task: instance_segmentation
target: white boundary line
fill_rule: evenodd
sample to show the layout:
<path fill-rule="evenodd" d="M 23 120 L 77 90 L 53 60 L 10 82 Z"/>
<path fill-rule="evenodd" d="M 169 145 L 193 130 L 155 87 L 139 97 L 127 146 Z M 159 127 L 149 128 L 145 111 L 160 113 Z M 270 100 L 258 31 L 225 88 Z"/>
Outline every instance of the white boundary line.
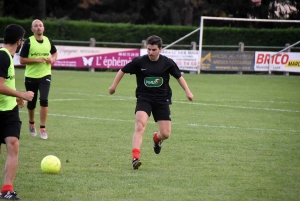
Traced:
<path fill-rule="evenodd" d="M 184 104 L 189 104 L 207 106 L 225 107 L 229 108 L 248 109 L 257 110 L 276 111 L 280 112 L 299 113 L 300 113 L 300 111 L 298 110 L 283 109 L 273 108 L 263 108 L 257 107 L 243 106 L 233 105 L 235 106 L 229 105 L 216 104 L 208 103 L 191 102 L 185 101 L 178 101 L 174 100 L 171 102 L 175 103 Z M 120 96 L 100 95 L 92 95 L 90 94 L 74 93 L 80 95 L 103 97 L 111 97 L 111 100 L 134 100 L 137 98 L 133 97 Z M 74 99 L 69 98 L 67 99 L 51 99 L 48 101 L 73 101 L 77 100 L 81 101 L 88 100 L 86 99 L 78 99 L 74 98 Z M 251 100 L 248 102 L 262 102 L 264 101 L 259 101 Z M 275 101 L 269 101 L 269 103 L 278 103 Z M 286 102 L 288 104 L 294 104 L 296 103 Z M 277 102 L 280 103 L 285 103 L 283 102 Z M 92 99 L 88 99 L 90 101 Z M 235 102 L 239 102 L 241 101 L 237 101 Z"/>
<path fill-rule="evenodd" d="M 248 109 L 261 110 L 274 111 L 285 112 L 296 113 L 300 113 L 300 111 L 296 110 L 281 109 L 273 108 L 260 108 L 244 106 L 236 106 L 226 105 L 214 104 L 198 103 L 186 102 L 176 101 L 172 101 L 177 103 L 192 104 L 196 105 L 213 106 L 222 107 L 233 108 Z"/>
<path fill-rule="evenodd" d="M 117 99 L 127 99 L 136 100 L 136 97 L 132 96 L 123 96 L 113 95 L 95 94 L 77 93 L 66 93 L 52 92 L 55 93 L 63 94 L 78 95 L 88 96 L 105 97 L 109 97 Z M 295 104 L 300 104 L 300 102 L 288 102 L 272 101 L 273 100 L 269 101 L 253 100 L 249 100 L 247 101 L 243 100 L 225 99 L 222 99 L 218 100 L 203 100 L 205 101 L 218 102 L 222 101 L 239 102 L 254 102 L 277 103 Z M 178 102 L 178 100 L 181 101 L 188 100 L 186 99 L 176 99 Z M 173 99 L 175 100 L 174 97 Z"/>
<path fill-rule="evenodd" d="M 73 99 L 69 98 L 67 99 L 54 99 L 48 100 L 52 102 L 53 101 L 59 101 L 57 102 L 62 101 L 79 101 L 77 100 L 84 101 L 88 99 L 75 99 L 77 98 Z"/>
<path fill-rule="evenodd" d="M 188 123 L 190 124 L 186 124 L 186 126 L 195 127 L 218 128 L 216 129 L 239 129 L 244 130 L 242 129 L 249 130 L 264 131 L 283 132 L 287 132 L 300 133 L 300 131 L 294 130 L 281 130 L 275 129 L 257 128 L 247 128 L 232 126 L 225 126 L 221 125 L 217 126 L 205 124 L 196 124 Z M 127 120 L 117 119 L 105 118 L 93 117 L 81 116 L 73 115 L 57 114 L 53 114 L 49 113 L 48 116 L 61 117 L 73 118 L 78 119 L 98 120 L 103 121 L 108 121 L 123 122 L 134 123 L 134 120 Z M 182 125 L 182 123 L 172 122 L 172 125 Z M 20 113 L 27 113 L 27 111 L 20 111 Z M 156 122 L 150 121 L 147 122 L 153 124 Z"/>
<path fill-rule="evenodd" d="M 260 108 L 244 106 L 238 106 L 214 104 L 202 103 L 197 102 L 179 101 L 173 101 L 174 103 L 185 104 L 189 104 L 207 106 L 225 107 L 230 108 L 250 109 L 257 110 L 263 110 L 283 112 L 299 113 L 300 111 L 296 110 L 292 110 L 272 108 Z M 202 127 L 222 129 L 239 129 L 263 131 L 283 132 L 287 132 L 300 133 L 300 131 L 294 130 L 280 130 L 276 129 L 256 128 L 246 128 L 233 126 L 229 126 L 217 125 L 219 126 L 205 124 L 193 123 L 189 123 L 185 125 L 187 126 L 196 127 Z M 84 116 L 73 115 L 57 114 L 53 114 L 49 113 L 48 115 L 50 116 L 59 117 L 63 117 L 79 119 L 97 120 L 104 121 L 126 122 L 130 123 L 134 123 L 134 119 L 132 120 L 127 120 L 107 118 L 92 117 Z M 135 100 L 136 98 L 135 97 L 127 96 L 115 96 L 96 94 L 73 93 L 67 93 L 69 94 L 89 96 L 100 97 L 110 97 L 110 99 L 117 100 Z M 65 98 L 67 99 L 62 98 L 60 99 L 51 99 L 49 100 L 50 102 L 55 101 L 84 101 L 88 100 L 90 101 L 92 99 L 72 98 Z M 262 102 L 275 103 L 282 103 L 291 104 L 291 102 L 285 102 L 267 101 L 252 100 L 248 101 L 244 101 L 242 102 Z M 217 100 L 220 101 L 230 101 L 241 102 L 242 101 L 234 100 Z M 182 123 L 180 123 L 172 122 L 173 125 L 182 125 Z M 154 124 L 156 122 L 152 121 L 148 121 L 148 123 Z M 24 111 L 20 110 L 20 113 L 27 113 L 27 111 Z M 97 98 L 96 98 L 93 100 L 101 100 Z M 297 104 L 299 103 L 294 103 Z"/>
<path fill-rule="evenodd" d="M 300 102 L 288 102 L 278 101 L 274 101 L 270 100 L 270 101 L 252 100 L 242 100 L 226 99 L 212 100 L 206 99 L 208 100 L 203 99 L 200 101 L 209 102 L 235 102 L 252 103 L 269 103 L 276 104 L 274 103 L 279 104 L 291 104 L 300 105 Z M 186 101 L 186 99 L 176 99 L 176 101 Z"/>
<path fill-rule="evenodd" d="M 187 124 L 188 126 L 203 127 L 214 128 L 218 128 L 223 129 L 221 128 L 228 129 L 244 129 L 249 130 L 266 131 L 283 132 L 285 131 L 283 130 L 273 129 L 257 128 L 246 128 L 231 126 L 215 126 L 204 124 Z M 286 130 L 289 132 L 293 132 L 297 133 L 299 132 L 300 134 L 300 131 L 294 130 Z"/>

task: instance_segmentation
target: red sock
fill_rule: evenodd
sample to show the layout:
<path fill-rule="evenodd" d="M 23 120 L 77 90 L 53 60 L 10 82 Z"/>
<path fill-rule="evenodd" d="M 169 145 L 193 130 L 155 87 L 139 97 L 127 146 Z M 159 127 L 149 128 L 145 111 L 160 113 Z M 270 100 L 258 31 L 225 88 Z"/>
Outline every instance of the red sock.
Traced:
<path fill-rule="evenodd" d="M 162 140 L 158 139 L 157 135 L 159 134 L 156 132 L 153 137 L 153 140 L 157 143 L 158 143 Z"/>
<path fill-rule="evenodd" d="M 140 150 L 136 148 L 133 148 L 132 151 L 132 159 L 135 158 L 139 159 L 140 157 Z"/>
<path fill-rule="evenodd" d="M 12 184 L 5 184 L 2 186 L 1 193 L 5 193 L 9 191 L 13 191 L 13 188 Z"/>

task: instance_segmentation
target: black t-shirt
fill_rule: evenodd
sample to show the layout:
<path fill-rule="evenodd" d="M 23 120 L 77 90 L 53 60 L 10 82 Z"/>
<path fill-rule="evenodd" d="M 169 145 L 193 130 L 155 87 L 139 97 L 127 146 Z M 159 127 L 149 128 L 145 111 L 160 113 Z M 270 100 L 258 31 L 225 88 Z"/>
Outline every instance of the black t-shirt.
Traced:
<path fill-rule="evenodd" d="M 8 54 L 4 51 L 0 51 L 0 77 L 2 77 L 6 79 L 7 79 L 8 75 L 8 69 L 10 66 L 10 59 Z"/>
<path fill-rule="evenodd" d="M 30 46 L 30 40 L 28 39 L 26 40 L 25 41 L 21 49 L 20 56 L 20 57 L 27 58 L 28 58 Z M 50 53 L 53 54 L 57 52 L 57 50 L 53 43 L 51 39 L 48 38 L 51 45 L 51 48 Z M 37 40 L 37 42 L 42 43 L 43 43 L 43 40 Z"/>
<path fill-rule="evenodd" d="M 136 97 L 141 98 L 145 97 L 163 103 L 171 103 L 172 90 L 169 85 L 170 75 L 177 79 L 181 77 L 181 73 L 178 67 L 175 62 L 171 59 L 163 55 L 160 55 L 158 61 L 151 61 L 147 55 L 134 58 L 131 62 L 125 65 L 121 70 L 125 73 L 135 74 L 136 76 L 137 87 L 136 92 Z"/>

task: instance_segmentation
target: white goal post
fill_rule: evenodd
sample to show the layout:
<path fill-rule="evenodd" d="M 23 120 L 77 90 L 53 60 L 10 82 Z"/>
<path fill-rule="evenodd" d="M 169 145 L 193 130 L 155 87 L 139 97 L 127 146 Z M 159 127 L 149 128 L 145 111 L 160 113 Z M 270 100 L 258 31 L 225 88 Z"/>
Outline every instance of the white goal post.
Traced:
<path fill-rule="evenodd" d="M 265 19 L 256 19 L 238 18 L 219 17 L 217 17 L 201 16 L 200 21 L 200 28 L 196 29 L 199 30 L 200 30 L 199 43 L 199 61 L 198 70 L 198 74 L 200 74 L 200 71 L 202 63 L 202 48 L 203 36 L 204 20 L 215 20 L 234 21 L 240 21 L 259 22 L 268 22 L 287 23 L 300 23 L 300 20 L 283 20 Z M 180 39 L 171 44 L 169 45 L 172 45 L 180 41 Z M 194 30 L 194 31 L 189 34 L 191 34 L 195 32 L 197 30 Z M 187 34 L 186 36 L 182 38 L 184 38 L 188 36 Z"/>

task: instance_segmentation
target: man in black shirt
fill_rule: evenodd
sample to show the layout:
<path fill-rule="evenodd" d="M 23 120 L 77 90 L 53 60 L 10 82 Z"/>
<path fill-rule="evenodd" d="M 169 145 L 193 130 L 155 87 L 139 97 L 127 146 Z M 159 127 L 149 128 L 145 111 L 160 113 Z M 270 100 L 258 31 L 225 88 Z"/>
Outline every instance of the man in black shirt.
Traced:
<path fill-rule="evenodd" d="M 185 90 L 187 98 L 192 101 L 194 97 L 190 90 L 177 65 L 173 60 L 160 54 L 162 47 L 162 39 L 159 37 L 154 35 L 147 38 L 147 55 L 134 58 L 130 63 L 126 64 L 123 68 L 119 70 L 109 90 L 109 94 L 114 94 L 118 85 L 125 73 L 134 74 L 136 75 L 136 80 L 137 84 L 136 93 L 137 102 L 135 112 L 135 128 L 132 141 L 132 164 L 134 169 L 138 169 L 141 164 L 140 157 L 140 150 L 142 143 L 142 138 L 149 118 L 152 112 L 154 120 L 158 123 L 159 130 L 153 134 L 154 147 L 154 151 L 157 155 L 160 153 L 162 142 L 170 137 L 171 129 L 171 114 L 169 104 L 171 104 L 172 91 L 169 85 L 170 75 L 177 79 L 181 87 Z"/>

